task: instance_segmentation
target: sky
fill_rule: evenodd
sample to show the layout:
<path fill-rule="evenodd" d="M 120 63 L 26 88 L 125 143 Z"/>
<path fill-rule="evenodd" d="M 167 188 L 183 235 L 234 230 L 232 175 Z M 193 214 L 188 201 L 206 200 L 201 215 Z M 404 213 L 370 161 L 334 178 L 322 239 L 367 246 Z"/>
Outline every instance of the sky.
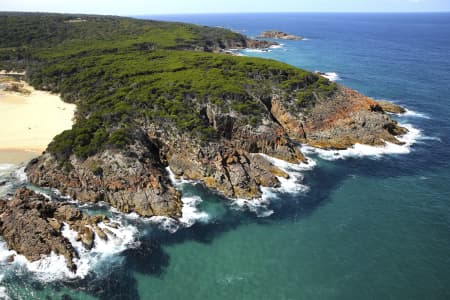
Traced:
<path fill-rule="evenodd" d="M 74 13 L 110 14 L 117 15 L 137 15 L 170 14 L 211 13 L 233 13 L 256 12 L 446 12 L 450 11 L 450 0 L 217 0 L 110 0 L 0 0 L 0 11 L 28 11 Z"/>

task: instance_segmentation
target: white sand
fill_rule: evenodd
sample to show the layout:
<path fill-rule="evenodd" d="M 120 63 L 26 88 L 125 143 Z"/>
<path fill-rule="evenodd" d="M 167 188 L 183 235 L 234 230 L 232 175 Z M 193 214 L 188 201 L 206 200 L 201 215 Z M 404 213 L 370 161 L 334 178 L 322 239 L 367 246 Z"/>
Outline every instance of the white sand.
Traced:
<path fill-rule="evenodd" d="M 38 91 L 25 84 L 24 87 L 32 92 L 28 95 L 4 91 L 0 91 L 0 163 L 10 162 L 8 161 L 1 161 L 6 159 L 4 154 L 9 152 L 8 156 L 11 156 L 11 151 L 18 150 L 17 155 L 23 156 L 25 152 L 35 152 L 36 156 L 46 148 L 48 144 L 52 141 L 53 137 L 72 126 L 75 109 L 75 105 L 66 103 L 57 95 L 42 91 Z"/>

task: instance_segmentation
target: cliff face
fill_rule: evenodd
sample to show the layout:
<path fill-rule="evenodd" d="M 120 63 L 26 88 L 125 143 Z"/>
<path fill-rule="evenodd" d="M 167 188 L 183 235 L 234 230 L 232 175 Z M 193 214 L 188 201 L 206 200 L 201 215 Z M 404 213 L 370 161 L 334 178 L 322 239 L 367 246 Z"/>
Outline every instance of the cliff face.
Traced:
<path fill-rule="evenodd" d="M 119 210 L 125 212 L 136 212 L 143 216 L 161 215 L 177 218 L 181 213 L 180 193 L 174 189 L 164 168 L 168 165 L 176 176 L 203 182 L 206 186 L 228 197 L 250 199 L 261 197 L 261 187 L 278 187 L 280 183 L 277 177 L 287 178 L 289 176 L 257 153 L 263 153 L 292 163 L 308 162 L 294 142 L 304 143 L 317 147 L 330 149 L 345 149 L 357 143 L 372 145 L 382 145 L 387 141 L 398 144 L 397 135 L 403 134 L 407 131 L 387 116 L 377 102 L 345 87 L 340 87 L 332 96 L 320 98 L 308 109 L 299 109 L 287 96 L 274 93 L 270 95 L 271 100 L 270 104 L 260 103 L 266 109 L 261 115 L 258 123 L 253 126 L 243 121 L 243 115 L 235 111 L 225 113 L 213 104 L 209 103 L 199 108 L 218 135 L 215 139 L 206 141 L 195 140 L 190 134 L 167 128 L 162 124 L 148 124 L 139 129 L 146 133 L 141 142 L 137 141 L 124 151 L 110 150 L 99 153 L 84 160 L 78 160 L 74 154 L 70 159 L 72 167 L 65 171 L 59 166 L 56 158 L 49 152 L 29 164 L 26 170 L 30 181 L 37 185 L 57 188 L 64 193 L 80 201 L 106 201 Z"/>
<path fill-rule="evenodd" d="M 275 117 L 287 130 L 291 138 L 300 142 L 316 147 L 328 149 L 343 149 L 348 148 L 357 143 L 375 146 L 380 146 L 388 142 L 396 144 L 400 143 L 396 136 L 407 133 L 406 129 L 400 126 L 385 113 L 381 105 L 374 100 L 348 88 L 343 87 L 339 87 L 332 97 L 325 98 L 317 97 L 315 104 L 309 108 L 307 113 L 297 115 L 287 112 L 290 108 L 286 109 L 278 98 L 273 98 L 272 113 Z M 288 106 L 292 106 L 292 102 Z"/>
<path fill-rule="evenodd" d="M 79 160 L 74 156 L 70 157 L 69 169 L 62 168 L 54 156 L 48 153 L 30 162 L 26 169 L 30 182 L 38 186 L 55 188 L 79 201 L 86 202 L 106 201 L 119 210 L 126 213 L 135 212 L 143 216 L 161 215 L 176 218 L 181 216 L 181 207 L 180 194 L 171 184 L 168 178 L 168 174 L 159 160 L 157 154 L 149 152 L 149 148 L 137 142 L 130 146 L 127 153 L 119 151 L 105 151 L 92 156 L 85 160 Z"/>
<path fill-rule="evenodd" d="M 181 196 L 169 180 L 168 167 L 178 176 L 201 181 L 207 186 L 229 197 L 251 199 L 261 197 L 261 186 L 274 187 L 280 185 L 279 178 L 289 176 L 268 161 L 259 152 L 294 163 L 307 162 L 297 146 L 299 142 L 322 148 L 343 149 L 355 144 L 382 145 L 385 141 L 399 143 L 395 136 L 407 132 L 384 113 L 382 105 L 350 89 L 339 86 L 316 74 L 271 60 L 224 55 L 220 53 L 229 48 L 267 48 L 271 42 L 253 40 L 228 30 L 186 24 L 136 20 L 126 18 L 86 16 L 83 22 L 72 23 L 73 15 L 32 15 L 0 17 L 0 55 L 1 64 L 26 70 L 26 78 L 34 87 L 60 93 L 64 100 L 77 104 L 76 122 L 72 128 L 55 137 L 44 154 L 31 162 L 26 169 L 30 182 L 38 186 L 54 188 L 80 201 L 106 201 L 122 212 L 135 212 L 143 216 L 161 215 L 176 218 L 181 215 Z"/>

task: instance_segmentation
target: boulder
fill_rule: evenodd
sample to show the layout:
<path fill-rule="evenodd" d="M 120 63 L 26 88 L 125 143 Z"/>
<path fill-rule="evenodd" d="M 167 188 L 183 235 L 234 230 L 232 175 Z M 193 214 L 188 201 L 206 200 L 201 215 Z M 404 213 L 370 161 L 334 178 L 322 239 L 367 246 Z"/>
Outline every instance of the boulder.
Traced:
<path fill-rule="evenodd" d="M 50 200 L 25 188 L 22 188 L 17 190 L 14 196 L 11 200 L 0 200 L 0 233 L 8 246 L 10 250 L 14 250 L 19 254 L 23 255 L 30 261 L 35 261 L 53 252 L 64 256 L 69 270 L 76 271 L 76 266 L 73 260 L 78 257 L 78 253 L 67 238 L 63 236 L 61 230 L 64 223 L 70 225 L 71 229 L 77 231 L 83 244 L 87 249 L 91 249 L 95 242 L 93 230 L 86 224 L 92 224 L 96 229 L 97 235 L 104 238 L 106 235 L 96 224 L 105 218 L 97 216 L 89 216 L 80 211 L 69 204 Z"/>

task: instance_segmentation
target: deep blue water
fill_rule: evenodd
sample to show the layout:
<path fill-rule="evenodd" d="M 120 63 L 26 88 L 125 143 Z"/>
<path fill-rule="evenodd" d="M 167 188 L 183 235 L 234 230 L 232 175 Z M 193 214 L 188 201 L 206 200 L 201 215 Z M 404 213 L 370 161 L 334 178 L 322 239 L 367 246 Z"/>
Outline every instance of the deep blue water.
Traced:
<path fill-rule="evenodd" d="M 200 209 L 210 214 L 210 221 L 170 234 L 138 221 L 129 221 L 139 228 L 142 246 L 122 253 L 122 263 L 105 268 L 103 277 L 93 275 L 82 281 L 42 284 L 26 275 L 15 275 L 4 279 L 2 283 L 9 295 L 17 299 L 43 298 L 47 295 L 59 299 L 65 293 L 76 299 L 88 299 L 86 294 L 103 299 L 434 299 L 450 299 L 450 14 L 295 14 L 176 15 L 144 17 L 155 19 L 177 21 L 230 28 L 254 37 L 263 30 L 275 29 L 307 37 L 302 41 L 283 41 L 284 47 L 265 52 L 243 52 L 243 54 L 279 60 L 308 70 L 338 73 L 339 83 L 351 87 L 374 98 L 394 101 L 421 115 L 411 115 L 399 118 L 400 122 L 410 124 L 421 131 L 421 137 L 412 145 L 410 153 L 370 157 L 350 157 L 346 159 L 329 161 L 312 154 L 318 166 L 304 173 L 307 193 L 283 194 L 270 205 L 275 214 L 261 219 L 250 212 L 231 209 L 222 199 L 198 185 L 185 185 L 184 192 L 202 197 Z"/>

